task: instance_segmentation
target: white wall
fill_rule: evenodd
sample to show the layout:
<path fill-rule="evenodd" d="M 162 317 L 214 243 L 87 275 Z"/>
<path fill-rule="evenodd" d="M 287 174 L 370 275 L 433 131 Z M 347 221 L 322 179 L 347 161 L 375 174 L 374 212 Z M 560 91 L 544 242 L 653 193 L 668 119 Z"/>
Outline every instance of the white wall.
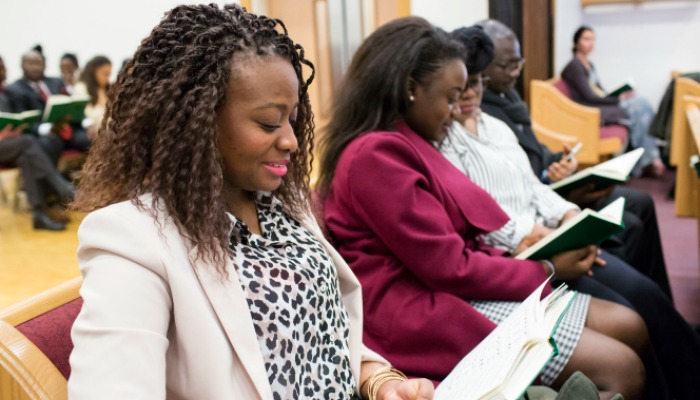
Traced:
<path fill-rule="evenodd" d="M 411 0 L 411 11 L 412 15 L 420 16 L 427 19 L 431 23 L 444 29 L 450 31 L 460 27 L 472 25 L 481 20 L 488 18 L 489 0 Z M 379 1 L 387 1 L 385 0 L 376 0 Z"/>
<path fill-rule="evenodd" d="M 60 58 L 63 53 L 70 52 L 77 54 L 81 67 L 95 55 L 106 55 L 113 63 L 113 80 L 124 59 L 132 56 L 141 40 L 146 37 L 167 11 L 179 4 L 202 3 L 202 1 L 179 0 L 0 0 L 0 14 L 2 18 L 0 25 L 0 53 L 8 70 L 8 84 L 21 77 L 21 55 L 36 44 L 42 44 L 47 63 L 46 74 L 50 76 L 58 76 Z M 220 0 L 208 0 L 204 3 L 225 3 Z"/>
<path fill-rule="evenodd" d="M 670 79 L 671 70 L 690 71 L 700 71 L 700 52 L 698 45 L 700 34 L 700 1 L 668 1 L 650 2 L 638 5 L 615 5 L 591 6 L 581 9 L 580 1 L 564 0 L 556 0 L 555 39 L 555 72 L 558 74 L 571 57 L 572 36 L 580 24 L 590 25 L 596 33 L 596 48 L 590 56 L 601 76 L 602 84 L 610 89 L 630 77 L 634 79 L 638 94 L 650 100 L 653 106 L 657 106 Z"/>

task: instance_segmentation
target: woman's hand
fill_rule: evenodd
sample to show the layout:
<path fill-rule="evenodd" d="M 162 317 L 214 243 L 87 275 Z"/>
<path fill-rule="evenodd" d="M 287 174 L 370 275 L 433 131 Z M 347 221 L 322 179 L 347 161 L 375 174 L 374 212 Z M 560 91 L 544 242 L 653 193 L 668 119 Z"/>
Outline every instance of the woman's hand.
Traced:
<path fill-rule="evenodd" d="M 554 265 L 557 278 L 561 280 L 575 279 L 585 274 L 592 276 L 593 274 L 591 270 L 594 262 L 598 262 L 600 253 L 596 246 L 588 246 L 583 248 L 560 253 L 552 257 L 551 261 Z"/>
<path fill-rule="evenodd" d="M 535 225 L 530 233 L 524 237 L 513 252 L 512 254 L 516 255 L 520 253 L 536 243 L 544 237 L 553 231 L 553 230 L 542 225 L 536 224 Z"/>
<path fill-rule="evenodd" d="M 560 226 L 570 219 L 574 217 L 581 212 L 578 210 L 573 209 L 566 212 L 563 216 L 560 222 Z"/>
<path fill-rule="evenodd" d="M 434 387 L 432 382 L 426 379 L 410 379 L 405 381 L 391 380 L 386 382 L 381 386 L 377 395 L 379 400 L 429 400 L 433 398 L 434 391 Z"/>
<path fill-rule="evenodd" d="M 27 125 L 26 124 L 22 124 L 14 128 L 10 125 L 6 125 L 1 131 L 0 129 L 0 141 L 3 140 L 19 136 Z"/>

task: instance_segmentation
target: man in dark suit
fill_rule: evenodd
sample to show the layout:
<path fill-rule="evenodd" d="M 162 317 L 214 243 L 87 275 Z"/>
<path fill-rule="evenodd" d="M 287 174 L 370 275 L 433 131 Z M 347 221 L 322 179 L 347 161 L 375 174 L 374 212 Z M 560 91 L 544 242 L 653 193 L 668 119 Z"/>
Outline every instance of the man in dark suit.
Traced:
<path fill-rule="evenodd" d="M 17 113 L 29 110 L 44 110 L 48 96 L 58 94 L 67 94 L 62 80 L 58 78 L 52 78 L 44 76 L 45 62 L 43 55 L 34 49 L 22 55 L 22 63 L 23 77 L 5 88 L 4 93 L 8 100 L 11 112 Z M 40 138 L 42 148 L 56 164 L 62 149 L 75 149 L 81 151 L 87 151 L 91 144 L 86 131 L 81 125 L 81 121 L 74 121 L 70 123 L 42 124 L 38 123 L 33 125 L 29 131 Z"/>
<path fill-rule="evenodd" d="M 33 229 L 43 229 L 53 231 L 59 231 L 65 229 L 65 225 L 50 218 L 46 212 L 46 197 L 53 193 L 57 194 L 63 201 L 71 201 L 74 196 L 74 187 L 62 177 L 42 150 L 36 138 L 30 135 L 21 135 L 23 126 L 15 127 L 7 125 L 0 132 L 0 163 L 20 168 L 28 201 L 33 208 Z M 4 64 L 0 57 L 0 111 L 9 111 L 9 105 L 4 92 L 5 72 Z"/>
<path fill-rule="evenodd" d="M 520 144 L 527 154 L 533 171 L 545 183 L 555 182 L 574 173 L 577 167 L 576 160 L 566 161 L 563 152 L 555 153 L 538 141 L 531 127 L 531 122 L 528 108 L 514 89 L 515 84 L 520 75 L 524 61 L 521 55 L 519 42 L 512 30 L 496 20 L 488 20 L 480 23 L 495 43 L 495 59 L 483 73 L 490 78 L 483 96 L 482 107 L 483 111 L 505 122 L 517 136 Z M 587 207 L 598 210 L 620 197 L 625 197 L 626 203 L 624 216 L 625 230 L 604 243 L 600 246 L 631 264 L 658 284 L 671 300 L 672 299 L 653 201 L 648 194 L 635 189 L 623 186 L 615 186 L 608 189 L 596 191 L 590 186 L 570 193 L 566 199 L 582 207 Z"/>

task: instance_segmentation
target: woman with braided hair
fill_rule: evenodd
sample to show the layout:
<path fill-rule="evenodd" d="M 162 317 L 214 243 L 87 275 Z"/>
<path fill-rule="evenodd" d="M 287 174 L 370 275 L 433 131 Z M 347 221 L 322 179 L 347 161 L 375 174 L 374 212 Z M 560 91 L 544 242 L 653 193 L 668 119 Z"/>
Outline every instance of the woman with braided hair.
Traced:
<path fill-rule="evenodd" d="M 84 303 L 73 329 L 72 373 L 68 385 L 70 399 L 120 398 L 241 399 L 321 398 L 419 399 L 432 397 L 432 383 L 423 379 L 409 380 L 362 344 L 361 288 L 346 264 L 324 239 L 310 211 L 308 186 L 314 123 L 307 90 L 313 76 L 313 65 L 304 58 L 303 48 L 292 41 L 281 21 L 251 14 L 238 6 L 176 6 L 152 31 L 120 73 L 108 99 L 102 128 L 89 157 L 74 208 L 90 212 L 80 227 L 78 256 L 83 279 L 81 293 Z"/>

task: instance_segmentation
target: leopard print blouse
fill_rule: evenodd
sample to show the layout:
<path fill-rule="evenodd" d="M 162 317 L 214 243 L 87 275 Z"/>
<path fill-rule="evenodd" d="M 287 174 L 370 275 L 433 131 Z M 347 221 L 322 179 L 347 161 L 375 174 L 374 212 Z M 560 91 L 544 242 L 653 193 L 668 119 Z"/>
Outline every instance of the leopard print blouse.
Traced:
<path fill-rule="evenodd" d="M 229 214 L 233 224 L 230 246 L 233 252 L 233 261 L 246 297 L 269 379 L 275 399 L 321 398 L 326 399 L 349 399 L 354 397 L 356 383 L 350 369 L 348 315 L 341 298 L 336 271 L 331 257 L 314 235 L 285 212 L 280 201 L 269 194 L 261 192 L 256 195 L 257 212 L 262 235 L 253 234 L 244 222 Z"/>

